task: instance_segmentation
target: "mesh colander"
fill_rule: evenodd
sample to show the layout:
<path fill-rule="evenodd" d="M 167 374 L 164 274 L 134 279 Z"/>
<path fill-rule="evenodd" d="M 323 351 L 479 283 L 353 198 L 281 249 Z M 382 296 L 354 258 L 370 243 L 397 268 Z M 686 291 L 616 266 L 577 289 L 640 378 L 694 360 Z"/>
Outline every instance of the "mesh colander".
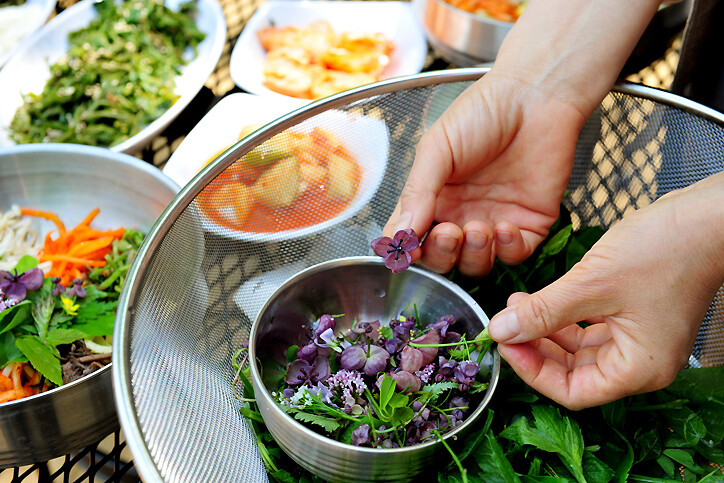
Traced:
<path fill-rule="evenodd" d="M 114 387 L 119 417 L 138 469 L 145 481 L 267 481 L 267 477 L 254 438 L 238 411 L 240 403 L 233 397 L 231 356 L 247 337 L 252 322 L 268 296 L 291 275 L 308 266 L 334 258 L 370 254 L 368 241 L 379 235 L 401 192 L 420 136 L 465 88 L 485 73 L 486 69 L 464 69 L 424 74 L 386 81 L 334 96 L 282 117 L 229 149 L 182 190 L 153 227 L 131 273 L 119 305 L 114 342 Z M 724 115 L 663 91 L 628 84 L 616 86 L 586 123 L 577 146 L 576 161 L 566 202 L 576 224 L 609 226 L 625 214 L 646 205 L 671 190 L 684 187 L 724 168 Z M 238 198 L 224 191 L 240 168 L 241 157 L 266 140 L 268 150 L 285 148 L 289 132 L 309 130 L 317 126 L 332 131 L 360 156 L 376 152 L 365 162 L 361 185 L 368 182 L 363 200 L 320 226 L 250 236 L 209 219 L 202 202 L 214 193 L 218 204 L 233 207 Z M 705 318 L 690 361 L 691 366 L 724 364 L 724 290 L 720 290 Z"/>

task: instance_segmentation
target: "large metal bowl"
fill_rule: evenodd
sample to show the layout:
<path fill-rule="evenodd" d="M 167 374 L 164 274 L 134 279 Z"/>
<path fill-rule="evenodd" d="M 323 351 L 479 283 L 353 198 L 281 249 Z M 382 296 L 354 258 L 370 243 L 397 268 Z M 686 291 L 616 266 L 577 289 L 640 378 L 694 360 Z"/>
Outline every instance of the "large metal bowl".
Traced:
<path fill-rule="evenodd" d="M 31 144 L 0 150 L 0 210 L 5 211 L 14 204 L 57 212 L 67 226 L 73 226 L 82 220 L 92 208 L 100 208 L 100 213 L 93 224 L 99 228 L 132 227 L 147 232 L 178 190 L 178 186 L 154 167 L 136 158 L 105 149 L 78 145 L 46 144 Z M 77 381 L 28 398 L 0 405 L 0 468 L 23 465 L 47 460 L 74 451 L 99 440 L 117 428 L 118 424 L 113 397 L 111 370 L 109 365 Z M 39 221 L 36 228 L 40 231 L 50 230 L 53 226 Z"/>
<path fill-rule="evenodd" d="M 496 20 L 462 10 L 443 0 L 412 0 L 413 6 L 425 30 L 428 40 L 441 56 L 449 62 L 460 67 L 466 67 L 493 61 L 496 57 L 503 40 L 515 23 Z M 639 40 L 624 68 L 623 73 L 629 74 L 641 69 L 662 56 L 674 36 L 681 32 L 692 5 L 692 0 L 681 0 L 680 2 L 662 5 Z"/>
<path fill-rule="evenodd" d="M 351 481 L 367 482 L 378 481 L 400 482 L 417 480 L 432 463 L 436 451 L 444 450 L 439 440 L 401 448 L 389 449 L 357 447 L 339 442 L 308 429 L 282 410 L 271 395 L 276 388 L 268 386 L 263 377 L 273 373 L 273 368 L 285 363 L 285 350 L 292 345 L 303 345 L 307 338 L 308 322 L 325 313 L 355 315 L 338 319 L 336 330 L 341 333 L 350 328 L 353 320 L 391 320 L 406 307 L 414 307 L 421 322 L 435 322 L 440 316 L 452 314 L 457 322 L 455 330 L 474 338 L 488 323 L 488 317 L 468 293 L 444 277 L 414 266 L 394 276 L 380 257 L 350 257 L 325 262 L 306 269 L 288 280 L 269 298 L 252 327 L 249 343 L 250 370 L 257 404 L 269 430 L 284 451 L 303 467 L 328 481 L 341 483 Z M 443 439 L 452 441 L 472 427 L 492 398 L 500 373 L 500 357 L 496 350 L 487 362 L 490 385 L 477 406 L 459 427 L 444 434 Z"/>

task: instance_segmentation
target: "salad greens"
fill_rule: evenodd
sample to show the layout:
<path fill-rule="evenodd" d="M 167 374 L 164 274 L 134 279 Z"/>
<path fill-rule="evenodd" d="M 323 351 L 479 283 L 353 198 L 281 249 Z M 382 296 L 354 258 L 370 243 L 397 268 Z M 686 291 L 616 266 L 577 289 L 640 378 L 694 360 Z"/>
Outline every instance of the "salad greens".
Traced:
<path fill-rule="evenodd" d="M 724 367 L 683 370 L 669 387 L 655 392 L 625 398 L 605 405 L 576 412 L 567 410 L 534 391 L 504 363 L 499 384 L 486 413 L 472 430 L 451 445 L 451 454 L 440 452 L 435 480 L 441 483 L 490 482 L 496 483 L 635 482 L 692 481 L 724 482 L 724 443 Z M 451 273 L 452 279 L 469 290 L 487 313 L 494 313 L 503 308 L 509 294 L 516 290 L 535 291 L 559 277 L 583 256 L 604 231 L 589 227 L 573 230 L 569 215 L 564 212 L 551 230 L 548 238 L 524 264 L 512 268 L 497 262 L 491 274 L 481 281 L 466 280 Z M 241 411 L 257 436 L 257 444 L 271 479 L 280 482 L 309 482 L 321 480 L 302 469 L 283 453 L 266 428 L 256 406 L 248 372 L 236 361 L 245 404 Z"/>
<path fill-rule="evenodd" d="M 24 104 L 17 111 L 9 127 L 11 137 L 16 143 L 60 142 L 102 146 L 112 146 L 134 135 L 165 112 L 179 97 L 175 94 L 175 79 L 185 62 L 184 53 L 189 49 L 194 51 L 205 35 L 197 28 L 191 16 L 195 8 L 193 3 L 184 3 L 177 13 L 165 7 L 162 0 L 128 0 L 117 5 L 113 0 L 102 0 L 94 4 L 99 15 L 88 26 L 69 35 L 70 46 L 67 55 L 50 67 L 51 75 L 41 94 L 30 93 L 24 96 Z"/>
<path fill-rule="evenodd" d="M 58 386 L 63 384 L 63 374 L 61 360 L 68 345 L 78 340 L 112 335 L 117 304 L 125 274 L 134 259 L 143 237 L 139 232 L 128 228 L 121 239 L 113 242 L 112 252 L 106 257 L 107 267 L 93 269 L 82 288 L 83 294 L 78 289 L 60 293 L 56 288 L 56 282 L 51 278 L 44 278 L 38 289 L 29 289 L 21 301 L 11 304 L 9 299 L 3 301 L 9 306 L 3 306 L 0 312 L 0 368 L 12 362 L 29 362 L 45 379 Z M 22 281 L 22 274 L 37 270 L 38 259 L 27 255 L 20 259 L 13 272 Z"/>

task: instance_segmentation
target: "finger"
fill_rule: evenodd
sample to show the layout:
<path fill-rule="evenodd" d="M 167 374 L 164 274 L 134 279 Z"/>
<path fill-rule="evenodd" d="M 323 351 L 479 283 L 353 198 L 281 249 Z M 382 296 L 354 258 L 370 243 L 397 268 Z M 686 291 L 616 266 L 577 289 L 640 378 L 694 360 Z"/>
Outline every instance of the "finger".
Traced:
<path fill-rule="evenodd" d="M 460 251 L 458 263 L 458 268 L 461 274 L 470 277 L 479 277 L 487 274 L 492 268 L 494 262 L 493 245 L 493 235 L 492 230 L 489 225 L 481 221 L 470 221 L 464 225 L 462 230 L 463 236 L 462 246 Z"/>
<path fill-rule="evenodd" d="M 570 353 L 575 353 L 581 350 L 592 347 L 599 347 L 606 343 L 611 337 L 608 325 L 602 324 L 590 325 L 584 329 L 576 324 L 572 324 L 547 337 Z"/>
<path fill-rule="evenodd" d="M 508 222 L 501 222 L 495 225 L 495 229 L 494 251 L 497 257 L 504 263 L 510 265 L 515 265 L 520 263 L 529 257 L 544 237 L 533 232 L 527 231 L 521 231 L 515 224 Z"/>
<path fill-rule="evenodd" d="M 416 157 L 394 211 L 384 228 L 383 233 L 387 236 L 393 236 L 396 231 L 403 229 L 412 228 L 420 235 L 426 232 L 432 223 L 435 212 L 436 198 L 452 172 L 452 154 L 446 132 L 437 122 L 422 138 L 417 146 Z"/>
<path fill-rule="evenodd" d="M 575 366 L 571 371 L 568 365 L 555 358 L 549 358 L 540 353 L 535 343 L 530 342 L 519 344 L 499 344 L 498 348 L 501 355 L 521 378 L 525 382 L 537 391 L 562 405 L 575 410 L 609 402 L 629 394 L 632 388 L 619 378 L 607 376 L 601 369 L 598 363 L 590 362 Z M 596 358 L 603 357 L 599 352 L 607 350 L 611 344 L 607 343 L 604 347 L 600 348 Z"/>
<path fill-rule="evenodd" d="M 511 294 L 508 299 L 506 304 L 507 306 L 511 306 L 516 304 L 521 300 L 524 298 L 529 296 L 530 294 L 523 292 L 516 292 L 512 294 Z"/>
<path fill-rule="evenodd" d="M 437 225 L 430 231 L 422 247 L 422 252 L 420 260 L 421 264 L 429 269 L 439 273 L 445 273 L 451 270 L 457 262 L 463 240 L 463 231 L 456 225 L 452 223 L 442 223 Z"/>
<path fill-rule="evenodd" d="M 608 312 L 612 297 L 601 297 L 600 293 L 615 293 L 608 286 L 616 281 L 609 281 L 603 284 L 593 282 L 586 269 L 577 265 L 563 277 L 539 291 L 527 297 L 523 297 L 514 305 L 508 307 L 492 318 L 489 327 L 489 332 L 492 338 L 499 342 L 518 343 L 549 336 L 572 324 L 595 317 L 610 315 Z"/>

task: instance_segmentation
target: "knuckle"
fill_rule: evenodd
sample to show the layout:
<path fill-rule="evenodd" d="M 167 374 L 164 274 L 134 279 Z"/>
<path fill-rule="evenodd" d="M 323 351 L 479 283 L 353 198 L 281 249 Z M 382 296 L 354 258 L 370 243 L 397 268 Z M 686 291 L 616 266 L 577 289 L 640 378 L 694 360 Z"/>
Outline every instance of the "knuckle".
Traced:
<path fill-rule="evenodd" d="M 555 321 L 552 309 L 548 303 L 543 298 L 533 293 L 528 299 L 529 302 L 528 307 L 530 320 L 535 321 L 535 323 L 531 328 L 536 333 L 530 335 L 543 334 L 549 334 L 555 330 Z"/>

